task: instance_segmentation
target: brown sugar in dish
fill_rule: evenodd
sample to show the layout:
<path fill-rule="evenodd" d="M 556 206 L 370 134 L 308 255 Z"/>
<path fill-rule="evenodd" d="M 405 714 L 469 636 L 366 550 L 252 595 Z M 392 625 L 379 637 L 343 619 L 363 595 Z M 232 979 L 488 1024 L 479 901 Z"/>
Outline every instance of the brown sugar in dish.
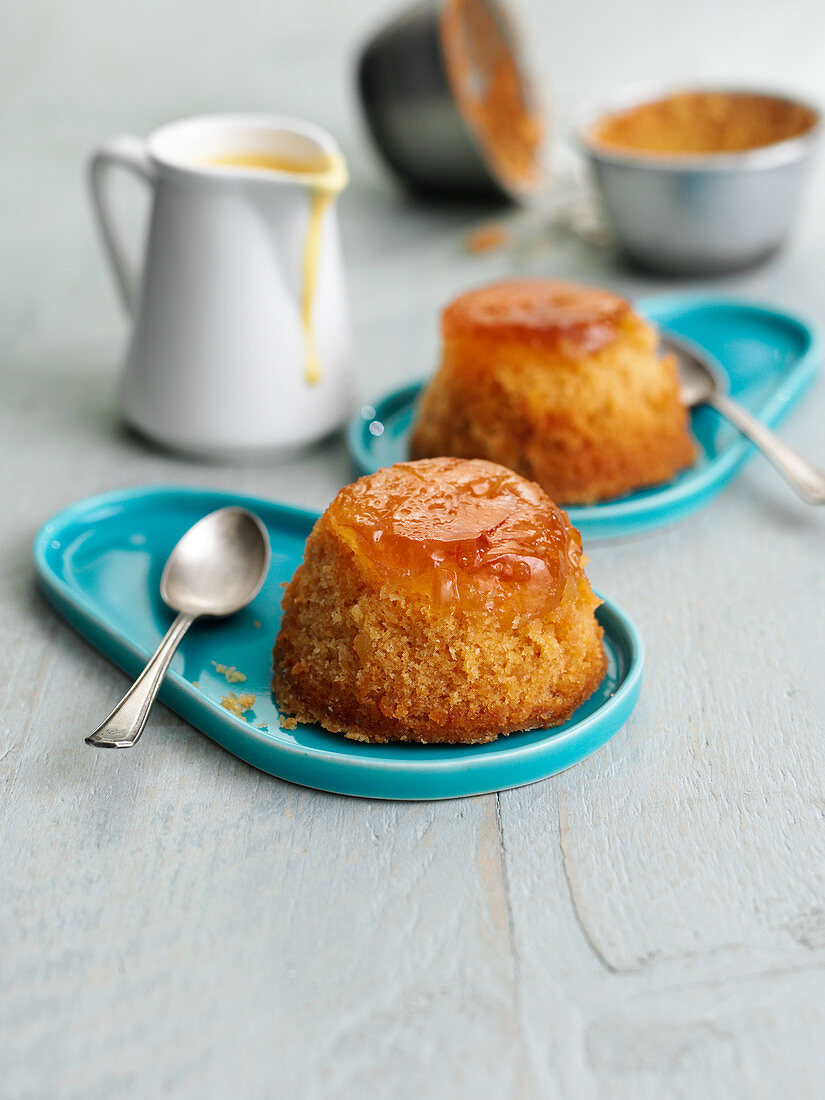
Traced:
<path fill-rule="evenodd" d="M 534 103 L 531 85 L 520 63 L 514 38 L 505 11 L 493 0 L 446 0 L 440 13 L 440 36 L 447 76 L 456 105 L 470 128 L 495 175 L 506 188 L 515 192 L 531 191 L 540 181 L 540 157 L 544 134 L 543 120 Z"/>
<path fill-rule="evenodd" d="M 607 291 L 549 280 L 522 280 L 490 286 L 461 296 L 446 309 L 442 319 L 443 353 L 440 367 L 423 393 L 410 444 L 413 459 L 439 455 L 490 459 L 536 482 L 559 504 L 582 504 L 618 497 L 634 490 L 666 481 L 694 460 L 696 451 L 687 427 L 687 411 L 680 399 L 675 359 L 658 355 L 656 330 L 634 312 L 627 301 Z"/>
<path fill-rule="evenodd" d="M 492 463 L 439 458 L 388 467 L 343 489 L 315 525 L 307 541 L 304 560 L 284 592 L 282 625 L 274 648 L 273 688 L 280 710 L 297 722 L 314 723 L 357 740 L 481 743 L 514 731 L 554 725 L 565 721 L 602 681 L 606 665 L 601 630 L 593 613 L 598 604 L 585 575 L 579 534 L 539 487 Z"/>
<path fill-rule="evenodd" d="M 659 100 L 644 103 L 623 111 L 606 115 L 591 127 L 589 137 L 598 147 L 651 155 L 702 155 L 740 152 L 770 145 L 796 137 L 809 131 L 818 121 L 817 113 L 803 104 L 777 97 L 748 93 L 712 91 L 684 91 Z"/>

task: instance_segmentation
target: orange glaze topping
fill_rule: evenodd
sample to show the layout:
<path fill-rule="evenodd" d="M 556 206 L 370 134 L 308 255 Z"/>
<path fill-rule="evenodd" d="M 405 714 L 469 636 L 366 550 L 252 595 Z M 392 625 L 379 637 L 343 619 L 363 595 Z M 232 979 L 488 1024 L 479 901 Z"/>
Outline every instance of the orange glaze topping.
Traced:
<path fill-rule="evenodd" d="M 555 608 L 580 569 L 581 545 L 579 534 L 539 486 L 500 466 L 483 460 L 439 458 L 395 464 L 342 489 L 328 511 L 332 524 L 355 535 L 355 545 L 383 579 L 432 597 L 434 604 L 532 614 Z"/>
<path fill-rule="evenodd" d="M 488 335 L 498 340 L 514 339 L 522 343 L 561 345 L 578 354 L 591 354 L 616 339 L 619 324 L 631 306 L 626 300 L 608 291 L 555 280 L 512 280 L 475 290 L 455 299 L 442 315 L 442 329 L 445 340 L 465 335 L 472 337 Z"/>

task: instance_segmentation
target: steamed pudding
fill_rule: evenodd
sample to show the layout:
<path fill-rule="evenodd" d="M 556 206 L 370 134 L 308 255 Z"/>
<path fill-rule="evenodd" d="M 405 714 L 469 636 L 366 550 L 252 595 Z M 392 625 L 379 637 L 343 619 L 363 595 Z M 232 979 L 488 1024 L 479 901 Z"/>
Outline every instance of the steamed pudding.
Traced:
<path fill-rule="evenodd" d="M 602 681 L 606 665 L 601 631 L 594 614 L 598 602 L 584 573 L 580 536 L 540 487 L 492 462 L 438 458 L 394 465 L 344 488 L 317 522 L 308 539 L 303 562 L 284 591 L 282 624 L 274 649 L 273 689 L 283 715 L 364 741 L 485 742 L 514 731 L 563 723 Z"/>
<path fill-rule="evenodd" d="M 486 287 L 458 297 L 442 316 L 443 354 L 439 369 L 423 393 L 411 444 L 412 458 L 446 455 L 494 460 L 539 483 L 552 499 L 562 504 L 585 504 L 612 498 L 668 480 L 695 459 L 695 447 L 688 431 L 688 413 L 680 398 L 675 359 L 658 353 L 656 330 L 622 298 L 607 291 L 550 280 L 520 280 Z"/>

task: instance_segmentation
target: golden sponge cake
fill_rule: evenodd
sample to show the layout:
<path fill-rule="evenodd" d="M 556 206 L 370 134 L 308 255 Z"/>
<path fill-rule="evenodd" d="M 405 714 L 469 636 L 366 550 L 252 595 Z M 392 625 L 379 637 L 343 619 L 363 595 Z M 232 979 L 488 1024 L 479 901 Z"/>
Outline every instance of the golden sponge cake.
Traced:
<path fill-rule="evenodd" d="M 315 723 L 359 741 L 489 742 L 502 734 L 561 723 L 596 689 L 606 671 L 601 631 L 594 614 L 598 603 L 585 576 L 579 534 L 541 488 L 493 462 L 439 458 L 394 465 L 344 488 L 316 524 L 307 540 L 304 560 L 284 592 L 282 625 L 274 648 L 273 690 L 286 723 Z"/>
<path fill-rule="evenodd" d="M 658 354 L 656 330 L 622 298 L 610 292 L 551 280 L 520 280 L 487 287 L 460 296 L 445 311 L 442 318 L 443 352 L 440 368 L 424 392 L 410 445 L 413 458 L 446 455 L 494 460 L 538 483 L 560 504 L 585 504 L 612 498 L 668 480 L 695 459 L 695 448 L 689 433 L 687 411 L 680 399 L 675 359 Z"/>

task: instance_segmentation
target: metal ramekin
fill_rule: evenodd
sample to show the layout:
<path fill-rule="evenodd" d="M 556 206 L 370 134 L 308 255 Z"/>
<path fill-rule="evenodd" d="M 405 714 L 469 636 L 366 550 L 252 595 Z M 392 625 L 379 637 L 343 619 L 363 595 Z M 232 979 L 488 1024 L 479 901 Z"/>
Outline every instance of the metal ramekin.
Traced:
<path fill-rule="evenodd" d="M 376 146 L 395 173 L 415 191 L 442 195 L 511 198 L 520 197 L 495 169 L 471 125 L 463 115 L 451 90 L 442 40 L 441 17 L 445 0 L 423 0 L 402 13 L 364 45 L 358 63 L 358 87 L 365 117 Z M 489 4 L 495 9 L 517 59 L 520 53 L 503 7 L 495 0 Z"/>
<path fill-rule="evenodd" d="M 626 153 L 601 147 L 588 135 L 591 128 L 602 116 L 665 97 L 683 89 L 656 87 L 623 89 L 604 99 L 586 104 L 580 111 L 575 133 L 578 145 L 590 160 L 610 224 L 625 254 L 640 265 L 663 272 L 685 275 L 719 274 L 754 266 L 773 254 L 785 241 L 799 206 L 804 180 L 820 133 L 821 115 L 819 108 L 795 97 L 754 88 L 690 86 L 689 91 L 716 91 L 763 95 L 804 105 L 815 113 L 816 121 L 809 131 L 788 140 L 742 152 L 675 156 Z"/>

